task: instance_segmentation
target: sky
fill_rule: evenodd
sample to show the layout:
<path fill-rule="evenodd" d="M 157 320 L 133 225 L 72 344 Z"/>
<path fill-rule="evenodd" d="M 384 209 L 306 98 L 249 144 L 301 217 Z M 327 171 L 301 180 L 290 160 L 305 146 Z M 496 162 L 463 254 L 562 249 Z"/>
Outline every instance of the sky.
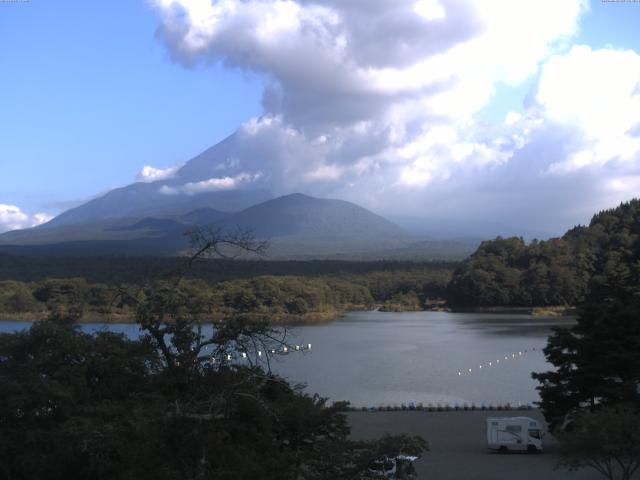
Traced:
<path fill-rule="evenodd" d="M 183 163 L 234 132 L 244 151 L 215 177 L 200 179 L 197 189 L 267 186 L 276 194 L 298 192 L 353 201 L 388 216 L 492 223 L 554 235 L 588 219 L 595 212 L 635 197 L 640 187 L 640 2 L 559 0 L 131 0 L 127 2 L 44 0 L 0 2 L 0 231 L 37 225 L 66 209 L 113 189 L 137 181 L 156 181 L 171 177 Z"/>

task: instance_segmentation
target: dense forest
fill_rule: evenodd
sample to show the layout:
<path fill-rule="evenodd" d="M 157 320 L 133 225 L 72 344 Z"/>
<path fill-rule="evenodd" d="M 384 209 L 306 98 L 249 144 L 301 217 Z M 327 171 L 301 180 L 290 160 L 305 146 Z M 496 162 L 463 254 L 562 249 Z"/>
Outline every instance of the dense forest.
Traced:
<path fill-rule="evenodd" d="M 440 298 L 444 295 L 453 270 L 447 265 L 400 265 L 393 269 L 387 264 L 387 269 L 367 272 L 365 264 L 359 267 L 367 273 L 361 273 L 355 268 L 336 271 L 335 266 L 332 274 L 310 276 L 294 275 L 263 275 L 245 278 L 244 274 L 235 279 L 220 281 L 212 280 L 213 274 L 199 278 L 193 274 L 180 284 L 181 293 L 196 300 L 201 316 L 215 320 L 238 314 L 267 317 L 274 322 L 320 321 L 332 319 L 347 310 L 370 309 L 376 304 L 382 305 L 384 310 L 421 310 L 429 299 Z M 127 283 L 109 283 L 91 282 L 84 278 L 46 278 L 42 280 L 28 282 L 12 280 L 0 281 L 0 314 L 5 318 L 37 319 L 46 317 L 52 313 L 64 314 L 72 312 L 83 320 L 129 321 L 134 313 L 134 304 L 129 299 L 143 297 L 150 286 L 145 281 Z M 161 288 L 164 281 L 155 279 L 152 286 Z M 247 263 L 246 267 L 255 268 L 255 263 Z M 315 272 L 326 266 L 321 262 Z M 290 265 L 292 271 L 298 265 Z"/>
<path fill-rule="evenodd" d="M 449 304 L 455 307 L 577 305 L 583 302 L 588 291 L 590 282 L 595 277 L 608 275 L 612 269 L 627 269 L 621 260 L 633 250 L 638 248 L 640 236 L 640 200 L 632 200 L 614 209 L 602 211 L 594 216 L 588 226 L 578 226 L 568 231 L 564 236 L 544 241 L 533 241 L 527 245 L 522 238 L 500 238 L 483 242 L 475 253 L 455 271 L 446 293 Z"/>

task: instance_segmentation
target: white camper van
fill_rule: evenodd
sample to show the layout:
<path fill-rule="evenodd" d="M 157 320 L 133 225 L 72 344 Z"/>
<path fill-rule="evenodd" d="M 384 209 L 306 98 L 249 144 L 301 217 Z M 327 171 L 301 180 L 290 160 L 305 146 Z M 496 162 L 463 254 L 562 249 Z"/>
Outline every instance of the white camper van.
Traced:
<path fill-rule="evenodd" d="M 489 449 L 499 451 L 505 453 L 509 451 L 526 451 L 532 453 L 542 452 L 542 440 L 543 432 L 541 422 L 528 417 L 488 417 L 486 420 L 486 432 L 488 445 Z"/>

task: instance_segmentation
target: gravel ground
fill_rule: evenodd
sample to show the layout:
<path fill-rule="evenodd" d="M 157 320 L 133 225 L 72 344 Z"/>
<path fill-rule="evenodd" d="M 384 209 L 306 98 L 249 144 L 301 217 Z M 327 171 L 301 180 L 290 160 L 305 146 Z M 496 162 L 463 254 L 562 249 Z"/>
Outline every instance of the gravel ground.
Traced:
<path fill-rule="evenodd" d="M 352 412 L 348 414 L 354 439 L 365 439 L 378 437 L 388 433 L 394 434 L 405 433 L 412 435 L 420 435 L 429 442 L 430 451 L 414 463 L 420 479 L 447 480 L 503 480 L 507 479 L 522 480 L 600 480 L 604 478 L 590 468 L 576 472 L 569 472 L 565 470 L 553 470 L 558 458 L 558 445 L 548 433 L 544 438 L 543 443 L 544 452 L 540 454 L 512 453 L 504 455 L 490 452 L 486 447 L 485 428 L 485 418 L 489 416 L 527 416 L 545 421 L 538 410 L 530 411 L 498 411 L 492 412 L 478 411 L 438 412 L 406 411 L 402 412 Z"/>

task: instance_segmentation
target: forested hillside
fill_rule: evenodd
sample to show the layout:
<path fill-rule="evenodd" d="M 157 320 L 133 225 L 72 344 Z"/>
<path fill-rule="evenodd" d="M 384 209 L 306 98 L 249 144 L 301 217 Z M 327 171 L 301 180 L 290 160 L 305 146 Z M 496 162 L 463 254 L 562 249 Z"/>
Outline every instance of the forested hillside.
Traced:
<path fill-rule="evenodd" d="M 636 258 L 640 247 L 640 200 L 632 200 L 614 209 L 603 211 L 595 215 L 588 226 L 578 226 L 568 231 L 563 237 L 542 241 L 533 241 L 527 245 L 522 238 L 500 238 L 482 243 L 476 252 L 455 271 L 447 291 L 448 304 L 458 307 L 505 306 L 525 306 L 576 305 L 582 302 L 591 285 L 600 278 L 627 278 L 632 267 L 631 258 Z"/>

